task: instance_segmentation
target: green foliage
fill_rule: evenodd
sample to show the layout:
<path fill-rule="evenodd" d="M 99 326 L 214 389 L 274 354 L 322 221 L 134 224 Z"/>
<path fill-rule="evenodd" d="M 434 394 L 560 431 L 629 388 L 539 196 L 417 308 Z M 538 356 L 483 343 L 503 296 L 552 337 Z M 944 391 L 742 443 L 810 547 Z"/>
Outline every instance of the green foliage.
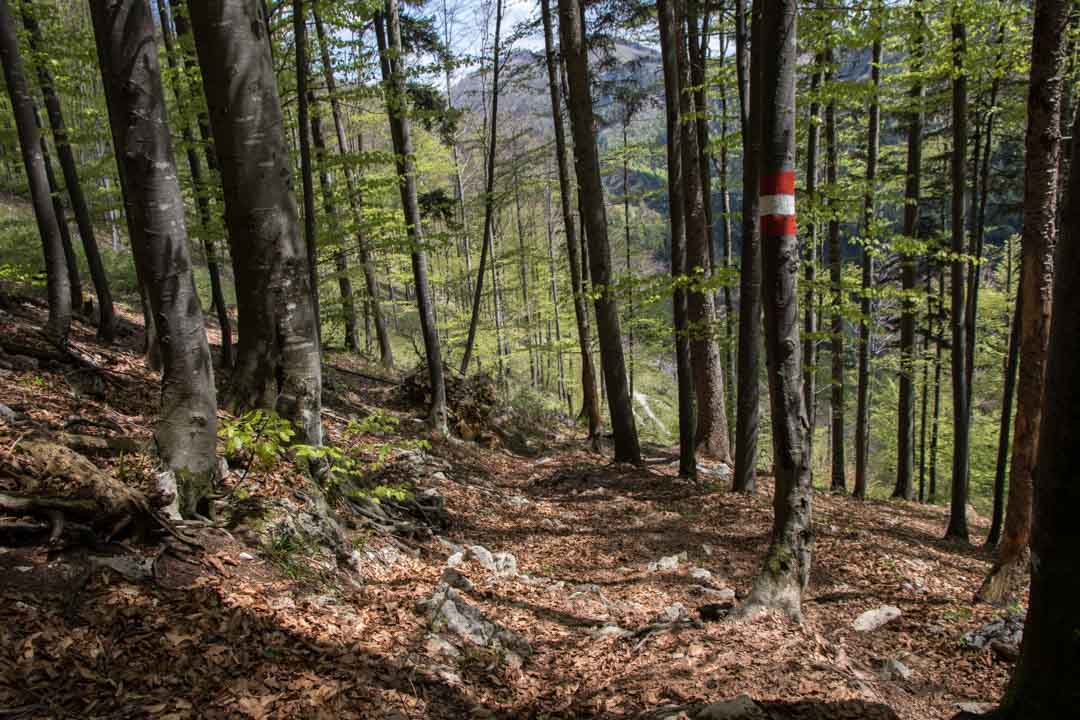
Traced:
<path fill-rule="evenodd" d="M 295 430 L 289 421 L 279 416 L 274 412 L 257 409 L 249 412 L 235 419 L 225 419 L 219 424 L 218 438 L 224 443 L 223 453 L 228 460 L 250 462 L 257 470 L 269 470 L 276 464 L 284 449 L 295 436 Z"/>

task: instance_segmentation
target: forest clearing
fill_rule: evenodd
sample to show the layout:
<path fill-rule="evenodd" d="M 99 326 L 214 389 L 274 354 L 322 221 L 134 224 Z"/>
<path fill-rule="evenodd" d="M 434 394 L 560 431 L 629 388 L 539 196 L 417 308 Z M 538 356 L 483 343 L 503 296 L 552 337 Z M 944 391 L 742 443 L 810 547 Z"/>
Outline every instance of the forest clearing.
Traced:
<path fill-rule="evenodd" d="M 856 0 L 101 0 L 0 0 L 0 718 L 636 718 L 640 720 L 1059 720 L 1080 708 L 1080 534 L 1073 516 L 1080 503 L 1080 280 L 1079 5 L 1067 0 Z"/>

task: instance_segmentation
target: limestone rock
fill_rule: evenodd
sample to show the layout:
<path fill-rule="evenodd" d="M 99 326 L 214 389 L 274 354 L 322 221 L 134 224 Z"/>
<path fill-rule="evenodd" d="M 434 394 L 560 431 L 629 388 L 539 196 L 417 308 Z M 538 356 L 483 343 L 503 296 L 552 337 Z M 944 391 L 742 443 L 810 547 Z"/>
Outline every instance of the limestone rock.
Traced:
<path fill-rule="evenodd" d="M 693 716 L 694 720 L 768 720 L 768 716 L 765 711 L 746 695 L 740 695 L 738 697 L 707 705 L 696 712 Z"/>
<path fill-rule="evenodd" d="M 853 622 L 853 628 L 858 632 L 870 632 L 876 630 L 893 621 L 901 617 L 902 612 L 899 608 L 889 605 L 884 605 L 878 608 L 864 612 Z"/>

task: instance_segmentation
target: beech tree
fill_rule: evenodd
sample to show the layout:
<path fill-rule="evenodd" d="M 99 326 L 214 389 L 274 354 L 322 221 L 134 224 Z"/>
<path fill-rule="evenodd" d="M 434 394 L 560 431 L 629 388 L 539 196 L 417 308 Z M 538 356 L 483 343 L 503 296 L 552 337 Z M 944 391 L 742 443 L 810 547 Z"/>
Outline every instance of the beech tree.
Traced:
<path fill-rule="evenodd" d="M 443 362 L 430 291 L 427 256 L 423 246 L 423 233 L 417 192 L 415 163 L 405 89 L 405 78 L 401 67 L 402 47 L 398 0 L 386 0 L 385 8 L 376 15 L 375 24 L 386 105 L 392 137 L 399 188 L 409 243 L 416 299 L 419 313 L 431 388 L 432 400 L 430 420 L 435 432 L 443 436 L 449 433 Z"/>
<path fill-rule="evenodd" d="M 34 213 L 44 252 L 49 312 L 45 332 L 52 342 L 62 346 L 67 343 L 72 317 L 72 307 L 69 278 L 59 224 L 51 199 L 51 190 L 47 177 L 35 107 L 18 44 L 17 29 L 9 0 L 0 0 L 0 60 L 3 66 L 5 82 L 12 105 L 21 154 L 29 186 Z"/>
<path fill-rule="evenodd" d="M 826 181 L 830 191 L 828 233 L 828 247 L 831 309 L 830 326 L 831 382 L 830 412 L 831 426 L 831 462 L 830 487 L 833 492 L 846 493 L 845 432 L 844 326 L 842 310 L 845 299 L 842 274 L 842 248 L 840 240 L 840 213 L 836 207 L 839 203 L 836 193 L 839 176 L 839 141 L 837 129 L 837 104 L 835 95 L 831 95 L 825 109 L 826 159 Z M 825 51 L 825 61 L 830 68 L 826 76 L 826 83 L 831 84 L 833 77 L 832 67 L 834 62 L 830 25 L 828 45 Z"/>
<path fill-rule="evenodd" d="M 777 608 L 796 619 L 801 617 L 802 593 L 809 580 L 811 553 L 811 506 L 812 488 L 807 445 L 808 425 L 803 395 L 799 334 L 798 281 L 799 250 L 795 222 L 795 112 L 796 26 L 797 4 L 794 0 L 762 0 L 761 35 L 765 45 L 760 50 L 762 87 L 770 89 L 761 100 L 761 129 L 760 216 L 764 271 L 764 303 L 772 434 L 776 477 L 772 533 L 765 560 L 739 613 L 749 617 L 766 608 Z"/>
<path fill-rule="evenodd" d="M 1021 249 L 1019 364 L 1017 408 L 1004 532 L 995 563 L 978 594 L 982 600 L 999 603 L 1009 598 L 1025 568 L 1030 535 L 1033 482 L 1037 459 L 1045 459 L 1038 447 L 1044 402 L 1053 403 L 1044 388 L 1046 355 L 1050 332 L 1052 287 L 1054 279 L 1054 249 L 1057 238 L 1058 192 L 1061 146 L 1060 122 L 1069 3 L 1059 0 L 1040 0 L 1036 5 L 1028 99 L 1028 122 L 1025 142 L 1024 219 Z M 1069 206 L 1070 217 L 1075 217 L 1076 207 Z M 1080 166 L 1072 165 L 1074 178 Z"/>
<path fill-rule="evenodd" d="M 1054 282 L 1051 330 L 1045 365 L 1043 414 L 1054 421 L 1040 424 L 1034 473 L 1031 586 L 1029 606 L 1019 659 L 999 709 L 988 716 L 994 720 L 1047 720 L 1069 717 L 1080 704 L 1080 685 L 1073 680 L 1080 675 L 1080 655 L 1077 651 L 1080 618 L 1075 611 L 1075 599 L 1080 591 L 1080 575 L 1076 571 L 1076 558 L 1080 550 L 1080 534 L 1076 530 L 1075 509 L 1080 501 L 1080 445 L 1076 442 L 1075 429 L 1080 423 L 1080 376 L 1076 371 L 1076 359 L 1080 352 L 1080 285 L 1074 272 L 1061 272 Z M 1036 5 L 1030 103 L 1043 103 L 1029 119 L 1028 141 L 1056 146 L 1057 126 L 1043 125 L 1055 106 L 1053 99 L 1060 89 L 1060 78 L 1055 76 L 1069 4 L 1060 0 L 1040 0 Z M 1068 184 L 1057 258 L 1062 269 L 1080 267 L 1080 174 L 1071 172 Z M 1080 167 L 1080 143 L 1072 143 L 1072 168 Z M 1025 186 L 1025 194 L 1050 186 L 1043 175 L 1035 187 Z M 1072 129 L 1072 137 L 1080 137 L 1079 115 Z M 1036 162 L 1046 159 L 1046 145 L 1039 149 Z M 1044 126 L 1049 134 L 1040 136 L 1031 130 Z M 1034 170 L 1029 163 L 1025 175 Z"/>
<path fill-rule="evenodd" d="M 733 488 L 741 492 L 753 492 L 756 486 L 757 440 L 760 414 L 758 380 L 761 338 L 761 263 L 758 215 L 759 170 L 758 155 L 760 138 L 756 120 L 758 116 L 757 105 L 763 92 L 756 77 L 761 64 L 756 42 L 752 54 L 749 47 L 750 34 L 747 29 L 745 0 L 735 0 L 736 24 L 736 55 L 743 151 L 742 249 L 740 270 L 736 414 L 736 440 Z M 762 0 L 753 2 L 753 23 L 757 23 Z M 754 37 L 763 37 L 758 31 Z"/>
<path fill-rule="evenodd" d="M 299 442 L 318 446 L 322 441 L 320 348 L 306 252 L 299 220 L 281 109 L 261 6 L 257 0 L 224 0 L 219 3 L 190 3 L 190 14 L 224 192 L 226 222 L 236 285 L 239 339 L 231 385 L 232 403 L 237 409 L 272 408 L 295 424 Z"/>
<path fill-rule="evenodd" d="M 608 225 L 596 140 L 583 12 L 578 0 L 559 0 L 559 20 L 562 54 L 565 64 L 569 90 L 569 109 L 574 142 L 575 165 L 589 249 L 588 256 L 605 387 L 614 435 L 616 461 L 641 464 L 639 441 L 628 388 L 617 305 L 611 286 L 611 262 L 607 231 Z"/>
<path fill-rule="evenodd" d="M 83 190 L 55 82 L 47 63 L 39 62 L 35 64 L 39 84 L 48 116 L 67 193 L 70 200 L 98 302 L 98 338 L 109 343 L 114 339 L 116 331 L 115 311 L 108 280 L 96 239 L 88 205 Z M 21 0 L 22 16 L 31 50 L 37 53 L 43 52 L 45 43 L 32 0 Z M 58 222 L 63 225 L 64 219 L 58 215 Z"/>
<path fill-rule="evenodd" d="M 165 108 L 164 94 L 156 47 L 154 19 L 148 0 L 91 0 L 91 10 L 117 161 L 123 165 L 125 211 L 128 217 L 133 252 L 149 291 L 149 297 L 160 338 L 163 369 L 160 415 L 155 430 L 155 444 L 170 477 L 166 482 L 179 487 L 178 509 L 186 515 L 198 514 L 200 500 L 208 493 L 217 471 L 216 452 L 217 404 L 212 364 L 204 327 L 204 319 L 191 268 L 182 200 Z"/>
<path fill-rule="evenodd" d="M 573 302 L 581 360 L 582 414 L 587 418 L 589 437 L 594 449 L 599 449 L 601 419 L 600 414 L 596 375 L 590 350 L 591 340 L 588 313 L 583 284 L 584 264 L 580 249 L 583 245 L 579 245 L 573 213 L 572 186 L 563 118 L 562 97 L 559 66 L 556 56 L 550 0 L 540 0 L 545 40 L 545 60 L 548 76 L 548 85 L 552 108 L 552 120 L 555 139 L 556 164 L 558 169 L 560 202 L 565 236 Z"/>
<path fill-rule="evenodd" d="M 682 132 L 680 101 L 681 88 L 677 46 L 678 20 L 673 0 L 658 0 L 657 8 L 664 78 L 667 139 L 668 191 L 670 213 L 671 271 L 673 282 L 673 320 L 676 360 L 679 428 L 679 476 L 692 478 L 697 476 L 694 379 L 691 357 L 686 288 L 687 276 L 685 206 L 684 198 Z"/>

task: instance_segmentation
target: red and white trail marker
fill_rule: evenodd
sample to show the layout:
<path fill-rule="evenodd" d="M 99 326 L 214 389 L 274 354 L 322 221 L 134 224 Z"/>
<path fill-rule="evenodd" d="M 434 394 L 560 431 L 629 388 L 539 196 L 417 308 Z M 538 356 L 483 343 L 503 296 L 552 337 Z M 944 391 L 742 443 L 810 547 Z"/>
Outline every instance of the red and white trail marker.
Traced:
<path fill-rule="evenodd" d="M 759 213 L 762 237 L 796 236 L 795 192 L 795 175 L 793 171 L 784 171 L 762 176 L 760 183 Z"/>

